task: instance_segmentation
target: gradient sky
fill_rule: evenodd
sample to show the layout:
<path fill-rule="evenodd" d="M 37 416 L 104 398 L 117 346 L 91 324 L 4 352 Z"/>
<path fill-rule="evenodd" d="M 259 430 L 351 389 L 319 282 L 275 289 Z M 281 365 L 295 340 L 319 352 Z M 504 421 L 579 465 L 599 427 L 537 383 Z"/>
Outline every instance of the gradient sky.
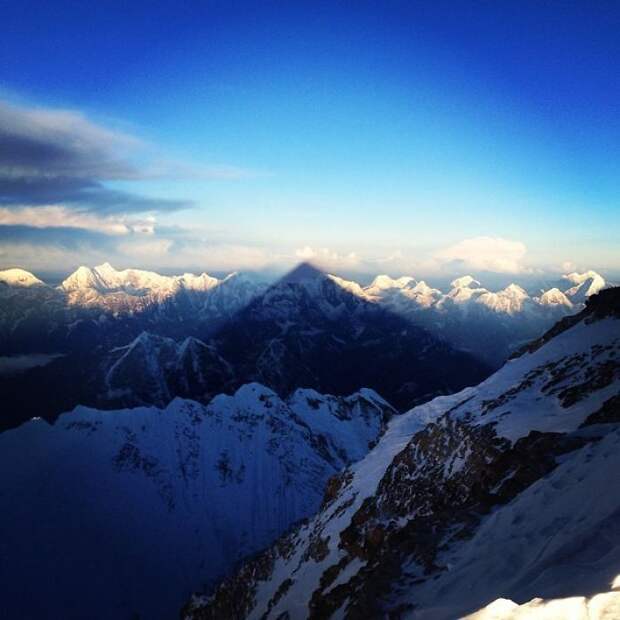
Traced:
<path fill-rule="evenodd" d="M 595 268 L 610 274 L 620 272 L 620 4 L 612 2 L 334 2 L 322 3 L 144 2 L 0 2 L 0 246 L 0 267 L 58 270 L 109 260 L 118 267 L 137 266 L 166 269 L 220 270 L 285 266 L 307 257 L 340 272 L 435 274 L 492 271 L 519 273 Z"/>

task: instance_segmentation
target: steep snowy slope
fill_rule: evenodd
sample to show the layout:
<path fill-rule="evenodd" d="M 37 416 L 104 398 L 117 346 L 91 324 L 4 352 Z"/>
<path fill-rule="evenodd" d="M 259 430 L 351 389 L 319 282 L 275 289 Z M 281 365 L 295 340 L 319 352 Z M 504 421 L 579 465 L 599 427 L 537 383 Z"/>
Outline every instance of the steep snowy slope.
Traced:
<path fill-rule="evenodd" d="M 565 280 L 575 285 L 566 291 L 566 295 L 578 303 L 583 303 L 589 297 L 597 293 L 605 288 L 606 283 L 603 277 L 592 269 L 583 273 L 574 272 L 563 276 Z"/>
<path fill-rule="evenodd" d="M 287 403 L 263 386 L 252 384 L 239 389 L 234 396 L 218 396 L 207 406 L 177 398 L 166 409 L 146 408 L 103 412 L 81 407 L 60 417 L 53 425 L 37 419 L 0 435 L 0 618 L 40 619 L 173 618 L 191 591 L 227 573 L 237 561 L 270 543 L 294 522 L 310 515 L 318 509 L 327 479 L 350 462 L 365 455 L 382 430 L 393 409 L 370 389 L 343 399 L 299 389 Z"/>
<path fill-rule="evenodd" d="M 620 415 L 620 289 L 611 289 L 591 298 L 584 312 L 563 322 L 480 385 L 450 396 L 437 398 L 393 420 L 376 447 L 329 486 L 319 515 L 246 564 L 211 596 L 195 597 L 184 612 L 187 618 L 294 618 L 375 618 L 391 612 L 394 617 L 451 619 L 476 610 L 501 596 L 523 603 L 538 595 L 547 598 L 606 591 L 620 568 L 620 495 L 616 468 Z"/>

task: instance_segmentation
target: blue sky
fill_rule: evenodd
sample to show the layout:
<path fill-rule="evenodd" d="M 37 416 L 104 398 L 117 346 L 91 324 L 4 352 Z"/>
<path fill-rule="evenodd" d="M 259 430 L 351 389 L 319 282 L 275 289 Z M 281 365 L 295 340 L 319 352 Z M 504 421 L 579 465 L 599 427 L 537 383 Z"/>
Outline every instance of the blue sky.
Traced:
<path fill-rule="evenodd" d="M 173 269 L 216 270 L 286 266 L 308 257 L 336 271 L 429 274 L 487 270 L 520 273 L 587 268 L 620 272 L 620 6 L 614 3 L 529 2 L 165 3 L 1 3 L 3 34 L 0 47 L 0 141 L 10 144 L 0 165 L 0 209 L 0 266 L 66 269 L 107 259 L 118 265 Z M 32 179 L 52 176 L 55 181 L 32 193 Z M 26 142 L 20 162 L 12 160 Z"/>

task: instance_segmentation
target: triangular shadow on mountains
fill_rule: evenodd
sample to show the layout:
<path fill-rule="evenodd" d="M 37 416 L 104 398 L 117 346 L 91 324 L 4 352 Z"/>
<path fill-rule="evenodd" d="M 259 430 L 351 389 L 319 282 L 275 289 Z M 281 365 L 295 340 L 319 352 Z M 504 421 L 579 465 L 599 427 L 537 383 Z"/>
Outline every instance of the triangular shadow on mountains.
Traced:
<path fill-rule="evenodd" d="M 222 284 L 202 293 L 179 291 L 170 299 L 129 316 L 108 317 L 103 321 L 92 319 L 81 321 L 66 341 L 65 355 L 42 367 L 11 377 L 0 377 L 0 393 L 8 411 L 0 422 L 0 430 L 16 425 L 36 415 L 50 420 L 80 404 L 106 409 L 149 404 L 161 406 L 168 402 L 154 397 L 163 391 L 147 382 L 166 380 L 168 397 L 180 396 L 205 402 L 218 392 L 231 393 L 246 382 L 259 381 L 284 396 L 301 387 L 338 395 L 348 395 L 364 387 L 374 389 L 401 412 L 438 394 L 455 392 L 468 385 L 475 385 L 491 373 L 490 368 L 470 354 L 458 350 L 402 317 L 348 289 L 346 282 L 325 273 L 309 263 L 301 263 L 230 316 L 211 321 L 197 314 L 195 301 L 213 295 Z M 119 347 L 127 346 L 145 330 L 155 340 L 170 336 L 179 342 L 190 335 L 215 348 L 227 367 L 215 368 L 216 360 L 210 355 L 208 368 L 200 368 L 201 360 L 183 361 L 183 368 L 172 376 L 151 377 L 147 370 L 159 361 L 133 355 L 127 369 L 127 377 L 139 377 L 143 383 L 139 400 L 131 395 L 131 380 L 118 398 L 101 398 L 108 390 L 106 375 Z M 191 381 L 179 381 L 179 373 L 199 365 Z"/>
<path fill-rule="evenodd" d="M 403 317 L 357 294 L 354 285 L 347 289 L 348 283 L 325 273 L 310 263 L 302 263 L 253 300 L 218 330 L 211 339 L 225 359 L 234 364 L 243 381 L 258 381 L 285 395 L 299 387 L 310 387 L 320 392 L 346 395 L 365 387 L 372 388 L 401 411 L 440 393 L 451 393 L 469 385 L 476 384 L 490 374 L 490 369 L 470 354 L 458 351 Z"/>

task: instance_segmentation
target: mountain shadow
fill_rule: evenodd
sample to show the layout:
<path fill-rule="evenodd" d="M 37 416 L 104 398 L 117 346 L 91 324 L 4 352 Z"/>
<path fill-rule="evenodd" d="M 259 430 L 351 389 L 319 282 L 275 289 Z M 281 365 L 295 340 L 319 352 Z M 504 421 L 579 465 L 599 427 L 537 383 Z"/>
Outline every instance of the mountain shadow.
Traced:
<path fill-rule="evenodd" d="M 491 368 L 471 354 L 459 351 L 408 320 L 365 298 L 359 286 L 325 273 L 304 262 L 226 318 L 225 314 L 226 298 L 221 302 L 222 310 L 213 321 L 200 303 L 182 290 L 160 304 L 152 304 L 128 316 L 95 316 L 90 308 L 67 328 L 58 321 L 50 325 L 49 334 L 65 334 L 57 339 L 64 356 L 26 372 L 0 378 L 0 394 L 5 405 L 0 430 L 17 425 L 36 415 L 50 420 L 79 404 L 106 409 L 144 405 L 164 406 L 177 395 L 207 403 L 216 393 L 231 393 L 244 384 L 255 380 L 286 396 L 299 387 L 313 388 L 323 393 L 346 395 L 366 386 L 374 389 L 401 411 L 441 393 L 449 393 L 477 383 L 490 374 Z"/>
<path fill-rule="evenodd" d="M 476 384 L 490 374 L 490 368 L 471 354 L 459 351 L 404 318 L 365 298 L 357 285 L 326 274 L 308 263 L 302 263 L 242 309 L 213 336 L 212 341 L 218 351 L 235 369 L 236 375 L 241 382 L 258 381 L 285 395 L 298 387 L 311 387 L 320 391 L 342 396 L 367 386 L 373 389 L 402 411 L 437 394 L 454 392 L 465 386 Z"/>

